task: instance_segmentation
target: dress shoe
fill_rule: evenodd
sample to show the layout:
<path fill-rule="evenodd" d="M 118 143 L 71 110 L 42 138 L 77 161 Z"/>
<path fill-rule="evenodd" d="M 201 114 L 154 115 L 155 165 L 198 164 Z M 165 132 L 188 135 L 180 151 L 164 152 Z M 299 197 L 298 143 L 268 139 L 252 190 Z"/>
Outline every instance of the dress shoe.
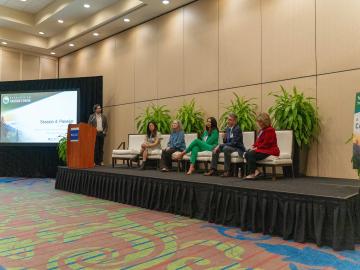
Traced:
<path fill-rule="evenodd" d="M 230 177 L 231 176 L 230 172 L 227 171 L 225 172 L 220 176 L 223 177 Z"/>
<path fill-rule="evenodd" d="M 216 170 L 212 169 L 209 169 L 211 170 L 203 174 L 206 176 L 215 176 L 216 174 Z"/>

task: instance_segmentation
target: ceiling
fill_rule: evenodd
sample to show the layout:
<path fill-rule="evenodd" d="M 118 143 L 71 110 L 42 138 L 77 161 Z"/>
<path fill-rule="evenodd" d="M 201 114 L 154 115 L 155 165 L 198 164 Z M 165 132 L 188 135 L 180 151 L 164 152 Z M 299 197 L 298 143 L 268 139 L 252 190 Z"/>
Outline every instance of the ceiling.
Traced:
<path fill-rule="evenodd" d="M 0 46 L 4 46 L 28 51 L 38 53 L 51 55 L 59 57 L 115 34 L 134 26 L 187 4 L 195 0 L 169 0 L 169 4 L 162 4 L 163 0 L 24 0 L 0 0 Z M 130 19 L 129 23 L 124 21 L 125 18 Z M 98 36 L 92 34 L 96 32 Z M 70 43 L 75 45 L 70 47 Z"/>
<path fill-rule="evenodd" d="M 0 5 L 8 7 L 14 9 L 30 13 L 36 13 L 46 6 L 52 2 L 54 1 L 50 0 L 44 0 L 28 1 L 24 1 L 4 0 L 0 0 Z"/>

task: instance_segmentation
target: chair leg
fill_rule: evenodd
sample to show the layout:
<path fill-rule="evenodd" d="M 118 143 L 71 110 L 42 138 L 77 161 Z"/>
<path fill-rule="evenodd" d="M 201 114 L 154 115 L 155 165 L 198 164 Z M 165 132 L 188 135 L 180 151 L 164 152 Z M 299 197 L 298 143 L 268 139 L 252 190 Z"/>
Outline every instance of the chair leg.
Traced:
<path fill-rule="evenodd" d="M 184 162 L 182 160 L 178 160 L 178 164 L 179 172 L 181 172 L 183 170 L 184 166 Z"/>
<path fill-rule="evenodd" d="M 294 169 L 293 162 L 291 165 L 292 175 L 293 180 L 295 178 Z"/>
<path fill-rule="evenodd" d="M 112 158 L 112 168 L 114 168 L 115 164 L 115 158 Z"/>
<path fill-rule="evenodd" d="M 232 173 L 232 176 L 237 177 L 238 177 L 238 173 L 239 169 L 237 168 L 239 168 L 238 163 L 233 164 L 229 165 L 232 166 L 232 171 L 231 169 Z"/>
<path fill-rule="evenodd" d="M 266 166 L 262 166 L 262 168 L 264 176 L 266 176 Z"/>
<path fill-rule="evenodd" d="M 275 181 L 276 179 L 276 167 L 274 166 L 272 166 L 272 180 Z"/>
<path fill-rule="evenodd" d="M 205 171 L 208 172 L 209 168 L 208 170 L 209 166 L 209 162 L 207 160 L 205 163 Z"/>

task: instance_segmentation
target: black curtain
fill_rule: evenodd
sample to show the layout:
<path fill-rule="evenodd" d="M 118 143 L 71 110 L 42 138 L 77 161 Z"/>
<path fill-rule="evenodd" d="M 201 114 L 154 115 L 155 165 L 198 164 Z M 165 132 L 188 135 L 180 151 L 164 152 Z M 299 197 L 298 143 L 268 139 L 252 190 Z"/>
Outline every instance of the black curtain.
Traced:
<path fill-rule="evenodd" d="M 286 240 L 293 240 L 300 243 L 309 242 L 315 243 L 319 246 L 331 246 L 334 250 L 354 249 L 356 244 L 360 243 L 360 194 L 346 199 L 322 197 L 282 192 L 268 191 L 260 188 L 254 189 L 178 180 L 157 178 L 150 176 L 130 175 L 118 173 L 90 170 L 74 170 L 59 166 L 55 188 L 62 190 L 159 211 L 162 211 L 204 220 L 213 223 L 234 227 L 238 227 L 243 230 L 267 235 L 280 236 Z"/>
<path fill-rule="evenodd" d="M 57 156 L 56 146 L 34 146 L 16 145 L 6 146 L 0 144 L 0 176 L 35 177 L 56 177 L 57 167 L 60 163 Z M 92 108 L 94 104 L 102 104 L 103 96 L 103 79 L 101 75 L 95 77 L 87 77 L 73 78 L 55 79 L 39 80 L 17 81 L 0 82 L 0 93 L 11 93 L 31 91 L 64 90 L 68 90 L 79 89 L 79 97 L 80 101 L 79 112 L 79 122 L 87 122 L 89 116 L 92 112 Z"/>

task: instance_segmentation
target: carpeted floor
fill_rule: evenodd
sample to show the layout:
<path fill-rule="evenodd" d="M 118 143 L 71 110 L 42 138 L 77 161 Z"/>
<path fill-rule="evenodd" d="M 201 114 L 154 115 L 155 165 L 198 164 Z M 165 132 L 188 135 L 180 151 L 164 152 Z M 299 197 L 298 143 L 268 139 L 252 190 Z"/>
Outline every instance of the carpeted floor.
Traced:
<path fill-rule="evenodd" d="M 286 241 L 279 238 L 243 232 L 235 228 L 229 228 L 173 215 L 134 207 L 60 191 L 54 190 L 54 179 L 24 179 L 0 178 L 0 269 L 162 269 L 278 269 L 305 270 L 326 269 L 353 270 L 360 269 L 360 247 L 355 251 L 335 252 L 327 248 L 319 248 L 310 244 L 302 244 Z"/>

